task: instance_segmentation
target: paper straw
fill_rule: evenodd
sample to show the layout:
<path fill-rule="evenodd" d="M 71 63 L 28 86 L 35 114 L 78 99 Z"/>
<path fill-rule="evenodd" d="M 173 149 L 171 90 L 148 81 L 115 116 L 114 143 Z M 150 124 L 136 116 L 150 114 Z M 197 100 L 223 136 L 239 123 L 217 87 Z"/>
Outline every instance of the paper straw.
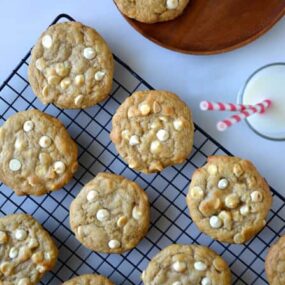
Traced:
<path fill-rule="evenodd" d="M 261 114 L 265 112 L 272 104 L 271 100 L 267 99 L 260 103 L 250 107 L 250 109 L 245 110 L 237 114 L 232 116 L 229 118 L 218 122 L 217 125 L 217 129 L 220 131 L 224 131 L 228 128 L 237 123 L 252 115 L 257 113 Z"/>
<path fill-rule="evenodd" d="M 200 103 L 200 109 L 204 111 L 243 111 L 254 108 L 254 106 L 252 105 L 234 104 L 232 103 L 227 103 L 208 101 L 205 100 Z"/>

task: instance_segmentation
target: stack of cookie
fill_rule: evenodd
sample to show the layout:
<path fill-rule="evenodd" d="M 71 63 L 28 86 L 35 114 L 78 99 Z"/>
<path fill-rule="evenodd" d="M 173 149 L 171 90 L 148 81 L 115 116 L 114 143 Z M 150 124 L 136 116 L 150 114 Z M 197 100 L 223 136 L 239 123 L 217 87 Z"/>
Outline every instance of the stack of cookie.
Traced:
<path fill-rule="evenodd" d="M 33 50 L 29 71 L 29 78 L 33 91 L 44 104 L 52 103 L 61 108 L 80 109 L 90 107 L 106 99 L 112 88 L 113 70 L 113 59 L 109 48 L 100 35 L 93 29 L 77 22 L 56 24 L 43 33 Z M 251 162 L 234 157 L 222 156 L 209 157 L 208 164 L 194 172 L 187 197 L 187 201 L 192 219 L 202 232 L 221 242 L 234 243 L 244 243 L 255 236 L 265 225 L 267 215 L 272 203 L 272 197 L 268 186 Z M 147 173 L 159 172 L 169 166 L 185 162 L 192 151 L 194 130 L 191 112 L 187 105 L 175 94 L 165 91 L 152 91 L 137 91 L 124 101 L 113 117 L 110 137 L 120 155 L 131 169 Z M 55 118 L 36 110 L 29 110 L 12 115 L 0 129 L 0 179 L 19 195 L 42 195 L 60 189 L 71 180 L 78 167 L 77 156 L 77 146 L 61 122 Z M 150 205 L 145 191 L 136 183 L 118 175 L 107 173 L 99 173 L 96 177 L 86 184 L 71 204 L 70 209 L 70 220 L 71 228 L 79 242 L 93 251 L 103 253 L 122 253 L 136 247 L 147 233 L 150 222 Z M 48 233 L 31 217 L 24 214 L 5 216 L 0 219 L 0 284 L 32 285 L 37 283 L 46 271 L 51 270 L 56 261 L 58 253 L 55 245 Z M 171 245 L 156 255 L 142 274 L 143 283 L 149 285 L 160 284 L 183 285 L 193 284 L 210 285 L 227 285 L 231 283 L 231 272 L 225 261 L 214 252 L 206 247 L 195 245 Z M 282 239 L 270 252 L 267 264 L 268 277 L 272 284 L 282 284 L 283 257 L 278 253 L 279 247 L 283 247 L 284 243 Z M 150 21 L 168 19 L 177 15 L 184 9 L 188 1 L 167 1 L 168 10 L 178 10 L 152 14 L 147 12 Z M 63 284 L 98 284 L 107 285 L 113 283 L 102 276 L 94 275 L 82 275 Z M 129 14 L 139 19 L 145 15 L 138 9 L 130 9 L 124 0 L 115 2 Z M 270 263 L 276 263 L 282 261 L 276 267 L 279 276 L 270 267 Z"/>

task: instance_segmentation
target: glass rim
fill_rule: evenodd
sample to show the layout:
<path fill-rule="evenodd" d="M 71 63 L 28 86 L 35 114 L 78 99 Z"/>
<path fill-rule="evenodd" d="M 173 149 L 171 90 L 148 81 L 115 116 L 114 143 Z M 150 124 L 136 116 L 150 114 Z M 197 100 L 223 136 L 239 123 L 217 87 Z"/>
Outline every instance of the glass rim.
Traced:
<path fill-rule="evenodd" d="M 285 62 L 277 62 L 273 63 L 267 64 L 259 68 L 252 73 L 245 82 L 243 86 L 240 90 L 238 94 L 237 103 L 242 105 L 244 93 L 247 86 L 253 77 L 262 70 L 272 66 L 285 66 Z M 261 133 L 253 127 L 251 123 L 249 121 L 247 117 L 245 120 L 245 121 L 249 128 L 255 133 L 261 137 L 268 140 L 275 141 L 285 141 L 285 135 L 284 138 L 276 138 L 265 135 Z"/>

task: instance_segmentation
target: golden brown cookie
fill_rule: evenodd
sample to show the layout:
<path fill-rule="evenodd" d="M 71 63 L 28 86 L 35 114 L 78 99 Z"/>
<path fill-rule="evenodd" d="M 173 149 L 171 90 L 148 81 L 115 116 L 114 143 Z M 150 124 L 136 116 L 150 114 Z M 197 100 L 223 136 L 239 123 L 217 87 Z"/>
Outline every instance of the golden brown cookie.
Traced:
<path fill-rule="evenodd" d="M 118 109 L 115 114 L 112 121 L 112 130 L 110 136 L 118 152 L 131 168 L 147 173 L 158 172 L 162 170 L 168 166 L 184 162 L 191 152 L 193 144 L 193 137 L 194 129 L 191 112 L 185 103 L 175 94 L 165 91 L 152 91 L 138 91 L 126 99 Z"/>
<path fill-rule="evenodd" d="M 120 176 L 108 173 L 100 173 L 92 180 L 86 184 L 72 203 L 70 209 L 70 221 L 71 227 L 77 238 L 83 245 L 97 252 L 108 253 L 122 253 L 135 247 L 146 234 L 148 230 L 150 219 L 150 212 L 148 198 L 144 191 L 134 182 Z"/>
<path fill-rule="evenodd" d="M 39 223 L 30 216 L 25 214 L 14 214 L 0 218 L 0 284 L 7 285 L 30 285 L 37 284 L 46 272 L 51 270 L 57 261 L 58 251 L 53 241 L 47 232 L 42 227 Z"/>
<path fill-rule="evenodd" d="M 256 235 L 266 224 L 266 218 L 272 203 L 272 198 L 270 190 L 265 180 L 250 161 L 244 160 L 237 157 L 223 156 L 213 156 L 208 158 L 208 163 L 194 172 L 187 197 L 187 202 L 190 212 L 191 217 L 200 230 L 213 238 L 222 242 L 233 243 L 244 243 Z"/>
<path fill-rule="evenodd" d="M 212 250 L 203 246 L 195 245 L 181 245 L 175 244 L 167 247 L 158 253 L 150 262 L 147 268 L 142 274 L 142 280 L 145 285 L 154 285 L 158 284 L 169 285 L 188 285 L 192 284 L 199 285 L 231 285 L 231 272 L 226 262 Z"/>
<path fill-rule="evenodd" d="M 61 108 L 73 109 L 86 108 L 94 105 L 100 102 L 106 98 L 111 90 L 112 86 L 113 72 L 114 67 L 112 54 L 108 46 L 102 37 L 93 29 L 77 22 L 58 23 L 50 27 L 41 36 L 32 51 L 31 61 L 29 67 L 29 80 L 34 92 L 44 104 L 53 103 Z"/>
<path fill-rule="evenodd" d="M 283 236 L 270 248 L 266 258 L 265 264 L 265 268 L 268 281 L 270 285 L 284 285 L 285 283 L 285 236 Z"/>
<path fill-rule="evenodd" d="M 87 275 L 83 275 L 75 277 L 63 283 L 62 285 L 115 285 L 110 280 L 103 276 L 94 274 L 85 274 Z"/>
<path fill-rule="evenodd" d="M 171 20 L 181 15 L 189 2 L 189 0 L 114 0 L 116 4 L 122 13 L 131 18 L 133 18 L 141 22 L 148 23 L 153 23 L 167 21 Z"/>
<path fill-rule="evenodd" d="M 77 169 L 77 146 L 70 136 L 62 123 L 57 119 L 38 110 L 30 110 L 17 113 L 9 118 L 0 129 L 0 180 L 15 191 L 16 195 L 42 195 L 59 189 L 69 182 Z"/>

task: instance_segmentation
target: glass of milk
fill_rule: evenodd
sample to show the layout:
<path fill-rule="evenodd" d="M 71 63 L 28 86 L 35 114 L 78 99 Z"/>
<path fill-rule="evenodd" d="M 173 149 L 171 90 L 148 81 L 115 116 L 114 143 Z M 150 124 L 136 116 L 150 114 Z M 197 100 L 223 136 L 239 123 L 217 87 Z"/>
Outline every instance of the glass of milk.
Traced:
<path fill-rule="evenodd" d="M 260 68 L 251 75 L 240 92 L 238 98 L 238 104 L 253 105 L 259 103 L 266 99 L 270 99 L 272 102 L 272 106 L 262 114 L 256 114 L 246 119 L 247 123 L 254 132 L 265 138 L 273 140 L 285 140 L 285 63 L 273 63 Z"/>

